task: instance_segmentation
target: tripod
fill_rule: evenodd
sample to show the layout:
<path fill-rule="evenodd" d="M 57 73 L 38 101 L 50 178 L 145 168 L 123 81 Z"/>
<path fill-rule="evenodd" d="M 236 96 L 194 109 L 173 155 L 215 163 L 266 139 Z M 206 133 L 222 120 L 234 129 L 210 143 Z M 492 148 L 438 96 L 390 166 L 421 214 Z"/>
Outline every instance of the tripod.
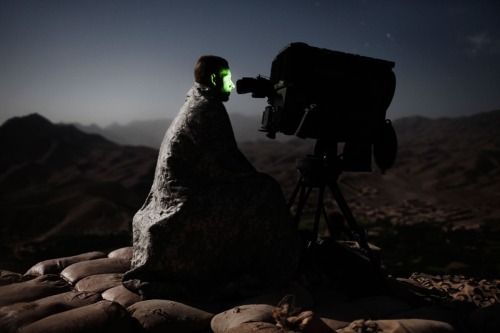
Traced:
<path fill-rule="evenodd" d="M 342 172 L 342 160 L 337 154 L 336 144 L 334 148 L 329 147 L 325 152 L 317 142 L 315 148 L 315 152 L 314 156 L 309 156 L 297 159 L 297 168 L 300 173 L 300 177 L 288 203 L 290 209 L 293 205 L 298 194 L 299 195 L 296 212 L 294 216 L 294 223 L 298 226 L 302 212 L 313 189 L 317 188 L 319 192 L 315 215 L 313 230 L 313 241 L 317 240 L 319 229 L 319 225 L 322 214 L 327 222 L 328 219 L 324 205 L 324 197 L 327 186 L 332 194 L 347 223 L 347 233 L 351 241 L 357 242 L 359 249 L 359 255 L 371 264 L 375 266 L 379 265 L 371 249 L 368 244 L 364 230 L 358 226 L 352 213 L 341 191 L 337 182 L 339 177 Z"/>

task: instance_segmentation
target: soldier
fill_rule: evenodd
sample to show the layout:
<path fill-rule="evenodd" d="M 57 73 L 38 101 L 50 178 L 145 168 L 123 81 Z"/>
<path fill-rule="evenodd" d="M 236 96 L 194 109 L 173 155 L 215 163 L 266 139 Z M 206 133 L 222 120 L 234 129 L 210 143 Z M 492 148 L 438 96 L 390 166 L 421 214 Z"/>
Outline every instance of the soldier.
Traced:
<path fill-rule="evenodd" d="M 161 145 L 152 188 L 143 206 L 135 215 L 133 221 L 133 256 L 131 270 L 124 275 L 123 284 L 129 289 L 141 294 L 144 299 L 182 297 L 204 300 L 254 295 L 283 286 L 295 276 L 300 254 L 300 242 L 279 184 L 271 177 L 256 170 L 238 148 L 227 112 L 223 103 L 229 99 L 230 92 L 234 88 L 228 63 L 225 59 L 215 56 L 202 56 L 195 65 L 195 83 L 179 113 L 169 128 Z"/>

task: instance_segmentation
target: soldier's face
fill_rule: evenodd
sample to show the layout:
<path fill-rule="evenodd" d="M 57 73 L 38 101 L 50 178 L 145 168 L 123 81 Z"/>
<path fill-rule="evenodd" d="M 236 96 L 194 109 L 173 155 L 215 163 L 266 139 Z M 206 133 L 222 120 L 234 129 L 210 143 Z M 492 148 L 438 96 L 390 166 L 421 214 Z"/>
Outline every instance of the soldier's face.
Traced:
<path fill-rule="evenodd" d="M 223 69 L 219 74 L 218 86 L 220 87 L 220 91 L 222 98 L 223 101 L 228 101 L 231 92 L 235 87 L 235 86 L 231 79 L 231 71 L 228 69 Z"/>

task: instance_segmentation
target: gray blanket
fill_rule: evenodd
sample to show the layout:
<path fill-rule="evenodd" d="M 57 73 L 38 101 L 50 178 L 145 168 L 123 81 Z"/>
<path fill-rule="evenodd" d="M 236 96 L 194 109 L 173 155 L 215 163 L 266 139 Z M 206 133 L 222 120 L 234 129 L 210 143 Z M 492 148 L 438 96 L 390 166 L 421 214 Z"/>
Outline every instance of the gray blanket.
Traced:
<path fill-rule="evenodd" d="M 300 242 L 278 183 L 267 175 L 257 172 L 237 147 L 230 121 L 223 103 L 215 97 L 210 88 L 197 84 L 189 91 L 186 101 L 165 135 L 159 154 L 154 181 L 150 192 L 143 206 L 135 215 L 133 221 L 133 250 L 132 269 L 123 277 L 123 283 L 128 289 L 140 293 L 145 298 L 184 296 L 201 299 L 210 299 L 233 294 L 249 295 L 285 283 L 292 278 L 297 267 L 300 250 Z"/>

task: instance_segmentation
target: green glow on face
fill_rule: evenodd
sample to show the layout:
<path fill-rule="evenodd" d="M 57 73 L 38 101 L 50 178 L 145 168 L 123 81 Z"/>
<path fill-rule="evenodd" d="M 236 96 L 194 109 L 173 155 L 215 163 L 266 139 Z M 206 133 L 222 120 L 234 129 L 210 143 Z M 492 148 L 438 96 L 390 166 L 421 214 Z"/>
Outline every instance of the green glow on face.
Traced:
<path fill-rule="evenodd" d="M 230 93 L 233 88 L 234 90 L 235 86 L 231 79 L 231 72 L 229 69 L 228 69 L 221 70 L 220 75 L 220 76 L 222 80 L 222 91 L 226 93 Z"/>

